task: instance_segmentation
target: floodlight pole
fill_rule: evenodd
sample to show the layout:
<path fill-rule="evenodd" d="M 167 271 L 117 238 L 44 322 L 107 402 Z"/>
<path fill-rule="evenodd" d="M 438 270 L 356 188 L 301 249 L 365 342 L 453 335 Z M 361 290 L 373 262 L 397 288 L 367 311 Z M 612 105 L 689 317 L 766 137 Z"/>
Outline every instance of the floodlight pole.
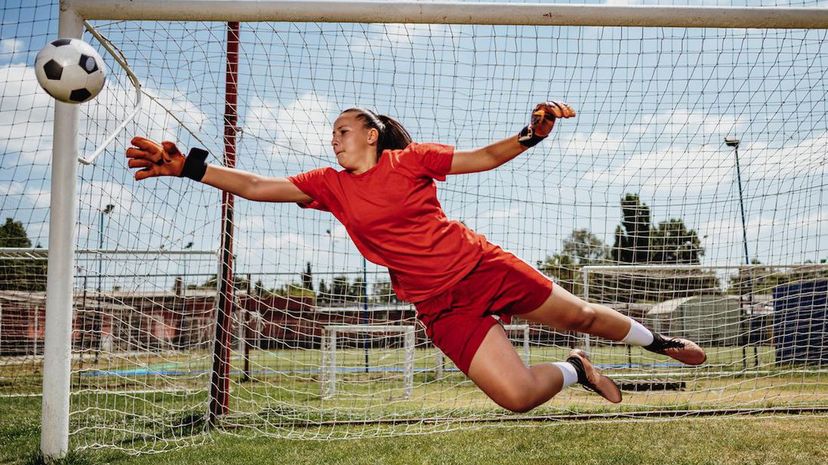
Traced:
<path fill-rule="evenodd" d="M 746 232 L 746 226 L 745 213 L 743 199 L 743 192 L 741 178 L 739 157 L 738 148 L 741 140 L 731 136 L 727 136 L 724 140 L 727 146 L 734 147 L 737 179 L 741 217 L 743 237 L 743 242 L 745 257 L 745 264 L 750 265 L 749 253 L 748 248 Z"/>
<path fill-rule="evenodd" d="M 367 269 L 367 260 L 363 255 L 362 259 L 363 283 L 362 289 L 363 297 L 363 307 L 362 311 L 361 324 L 365 325 L 369 325 L 368 306 L 368 298 Z M 364 355 L 364 369 L 365 373 L 369 373 L 369 341 L 367 338 L 363 341 Z"/>
<path fill-rule="evenodd" d="M 104 232 L 104 224 L 105 218 L 114 210 L 115 205 L 111 204 L 107 204 L 104 209 L 99 211 L 99 228 L 98 257 L 97 262 L 98 266 L 97 287 L 97 311 L 92 320 L 92 329 L 91 342 L 95 348 L 95 363 L 98 363 L 101 346 L 102 327 L 103 323 L 102 292 L 102 272 Z"/>
<path fill-rule="evenodd" d="M 105 217 L 111 213 L 116 206 L 112 204 L 107 204 L 104 209 L 99 211 L 99 237 L 98 246 L 99 250 L 98 253 L 101 254 L 103 249 L 104 233 L 104 225 Z M 98 261 L 98 281 L 97 286 L 98 298 L 100 301 L 100 295 L 102 291 L 102 264 L 103 258 L 99 254 Z"/>
<path fill-rule="evenodd" d="M 748 271 L 752 274 L 748 278 L 749 291 L 748 292 L 748 306 L 752 308 L 753 304 L 753 298 L 752 271 L 749 267 L 750 263 L 746 232 L 746 224 L 743 197 L 738 149 L 740 140 L 732 136 L 727 136 L 724 140 L 727 146 L 734 148 L 739 195 L 739 199 L 741 215 L 745 264 L 748 265 Z M 743 370 L 747 370 L 747 362 L 746 343 L 741 343 L 743 356 L 742 360 Z M 744 320 L 744 308 L 740 306 L 742 309 L 743 315 L 740 322 L 741 333 L 745 335 Z M 757 359 L 756 365 L 758 366 L 758 356 L 756 347 L 754 347 L 754 352 Z M 748 335 L 748 345 L 750 341 Z M 740 302 L 742 301 L 740 296 Z"/>

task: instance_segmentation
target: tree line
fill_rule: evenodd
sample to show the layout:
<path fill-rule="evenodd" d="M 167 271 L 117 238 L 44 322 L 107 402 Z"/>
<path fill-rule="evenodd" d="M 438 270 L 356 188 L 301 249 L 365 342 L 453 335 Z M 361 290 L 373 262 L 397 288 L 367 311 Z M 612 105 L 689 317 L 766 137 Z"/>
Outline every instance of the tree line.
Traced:
<path fill-rule="evenodd" d="M 660 274 L 645 272 L 591 271 L 588 278 L 588 289 L 584 289 L 584 267 L 600 265 L 699 265 L 705 252 L 697 232 L 688 226 L 682 218 L 673 217 L 653 225 L 651 209 L 637 194 L 628 193 L 620 199 L 621 221 L 615 228 L 613 245 L 608 245 L 587 229 L 577 229 L 564 239 L 561 250 L 537 262 L 538 269 L 555 280 L 557 284 L 577 295 L 588 293 L 590 300 L 604 300 L 618 302 L 660 301 L 684 296 L 722 292 L 719 278 L 711 271 L 673 269 Z M 323 278 L 315 285 L 311 263 L 307 263 L 299 279 L 275 288 L 266 288 L 260 279 L 253 283 L 243 274 L 235 276 L 234 287 L 260 296 L 313 297 L 320 306 L 352 305 L 367 302 L 373 304 L 400 303 L 389 281 L 374 282 L 368 295 L 368 286 L 361 276 L 351 281 L 346 274 L 335 275 L 329 281 Z M 773 286 L 794 280 L 828 276 L 828 272 L 820 268 L 802 272 L 782 272 L 766 267 L 757 267 L 750 269 L 741 269 L 729 278 L 726 290 L 730 294 L 769 293 Z M 46 260 L 25 260 L 0 258 L 0 290 L 44 291 L 46 282 Z M 27 248 L 33 246 L 22 223 L 8 217 L 0 229 L 0 247 Z M 198 285 L 190 285 L 189 288 L 216 288 L 216 277 Z"/>

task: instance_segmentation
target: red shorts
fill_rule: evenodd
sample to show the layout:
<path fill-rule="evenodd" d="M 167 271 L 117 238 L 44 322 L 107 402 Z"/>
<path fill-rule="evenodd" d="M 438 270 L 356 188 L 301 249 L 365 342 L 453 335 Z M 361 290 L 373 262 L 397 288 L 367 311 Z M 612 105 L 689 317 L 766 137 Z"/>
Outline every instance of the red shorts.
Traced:
<path fill-rule="evenodd" d="M 415 304 L 418 318 L 425 326 L 427 334 L 433 342 L 466 375 L 473 357 L 490 328 L 499 322 L 493 315 L 497 315 L 507 324 L 511 316 L 529 312 L 541 306 L 552 293 L 552 281 L 524 261 L 495 245 L 487 244 L 479 263 L 471 272 L 449 290 L 429 299 Z"/>

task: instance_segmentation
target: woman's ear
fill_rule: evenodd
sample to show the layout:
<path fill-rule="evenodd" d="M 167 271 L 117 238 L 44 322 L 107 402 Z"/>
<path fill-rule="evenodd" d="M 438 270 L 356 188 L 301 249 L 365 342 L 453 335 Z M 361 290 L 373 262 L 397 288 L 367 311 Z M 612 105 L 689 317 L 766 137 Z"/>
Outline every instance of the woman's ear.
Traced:
<path fill-rule="evenodd" d="M 368 142 L 369 144 L 373 144 L 378 142 L 379 134 L 378 130 L 375 128 L 370 128 L 368 132 Z"/>

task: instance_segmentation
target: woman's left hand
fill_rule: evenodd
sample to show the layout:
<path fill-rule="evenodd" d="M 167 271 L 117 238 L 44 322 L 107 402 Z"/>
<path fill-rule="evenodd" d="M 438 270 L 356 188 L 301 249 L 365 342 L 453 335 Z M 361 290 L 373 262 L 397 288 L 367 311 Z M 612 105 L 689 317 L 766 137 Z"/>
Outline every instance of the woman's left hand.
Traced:
<path fill-rule="evenodd" d="M 552 129 L 557 118 L 570 118 L 576 116 L 576 112 L 568 105 L 562 102 L 548 101 L 537 104 L 532 113 L 530 128 L 533 134 L 539 137 L 544 137 L 548 136 Z"/>

